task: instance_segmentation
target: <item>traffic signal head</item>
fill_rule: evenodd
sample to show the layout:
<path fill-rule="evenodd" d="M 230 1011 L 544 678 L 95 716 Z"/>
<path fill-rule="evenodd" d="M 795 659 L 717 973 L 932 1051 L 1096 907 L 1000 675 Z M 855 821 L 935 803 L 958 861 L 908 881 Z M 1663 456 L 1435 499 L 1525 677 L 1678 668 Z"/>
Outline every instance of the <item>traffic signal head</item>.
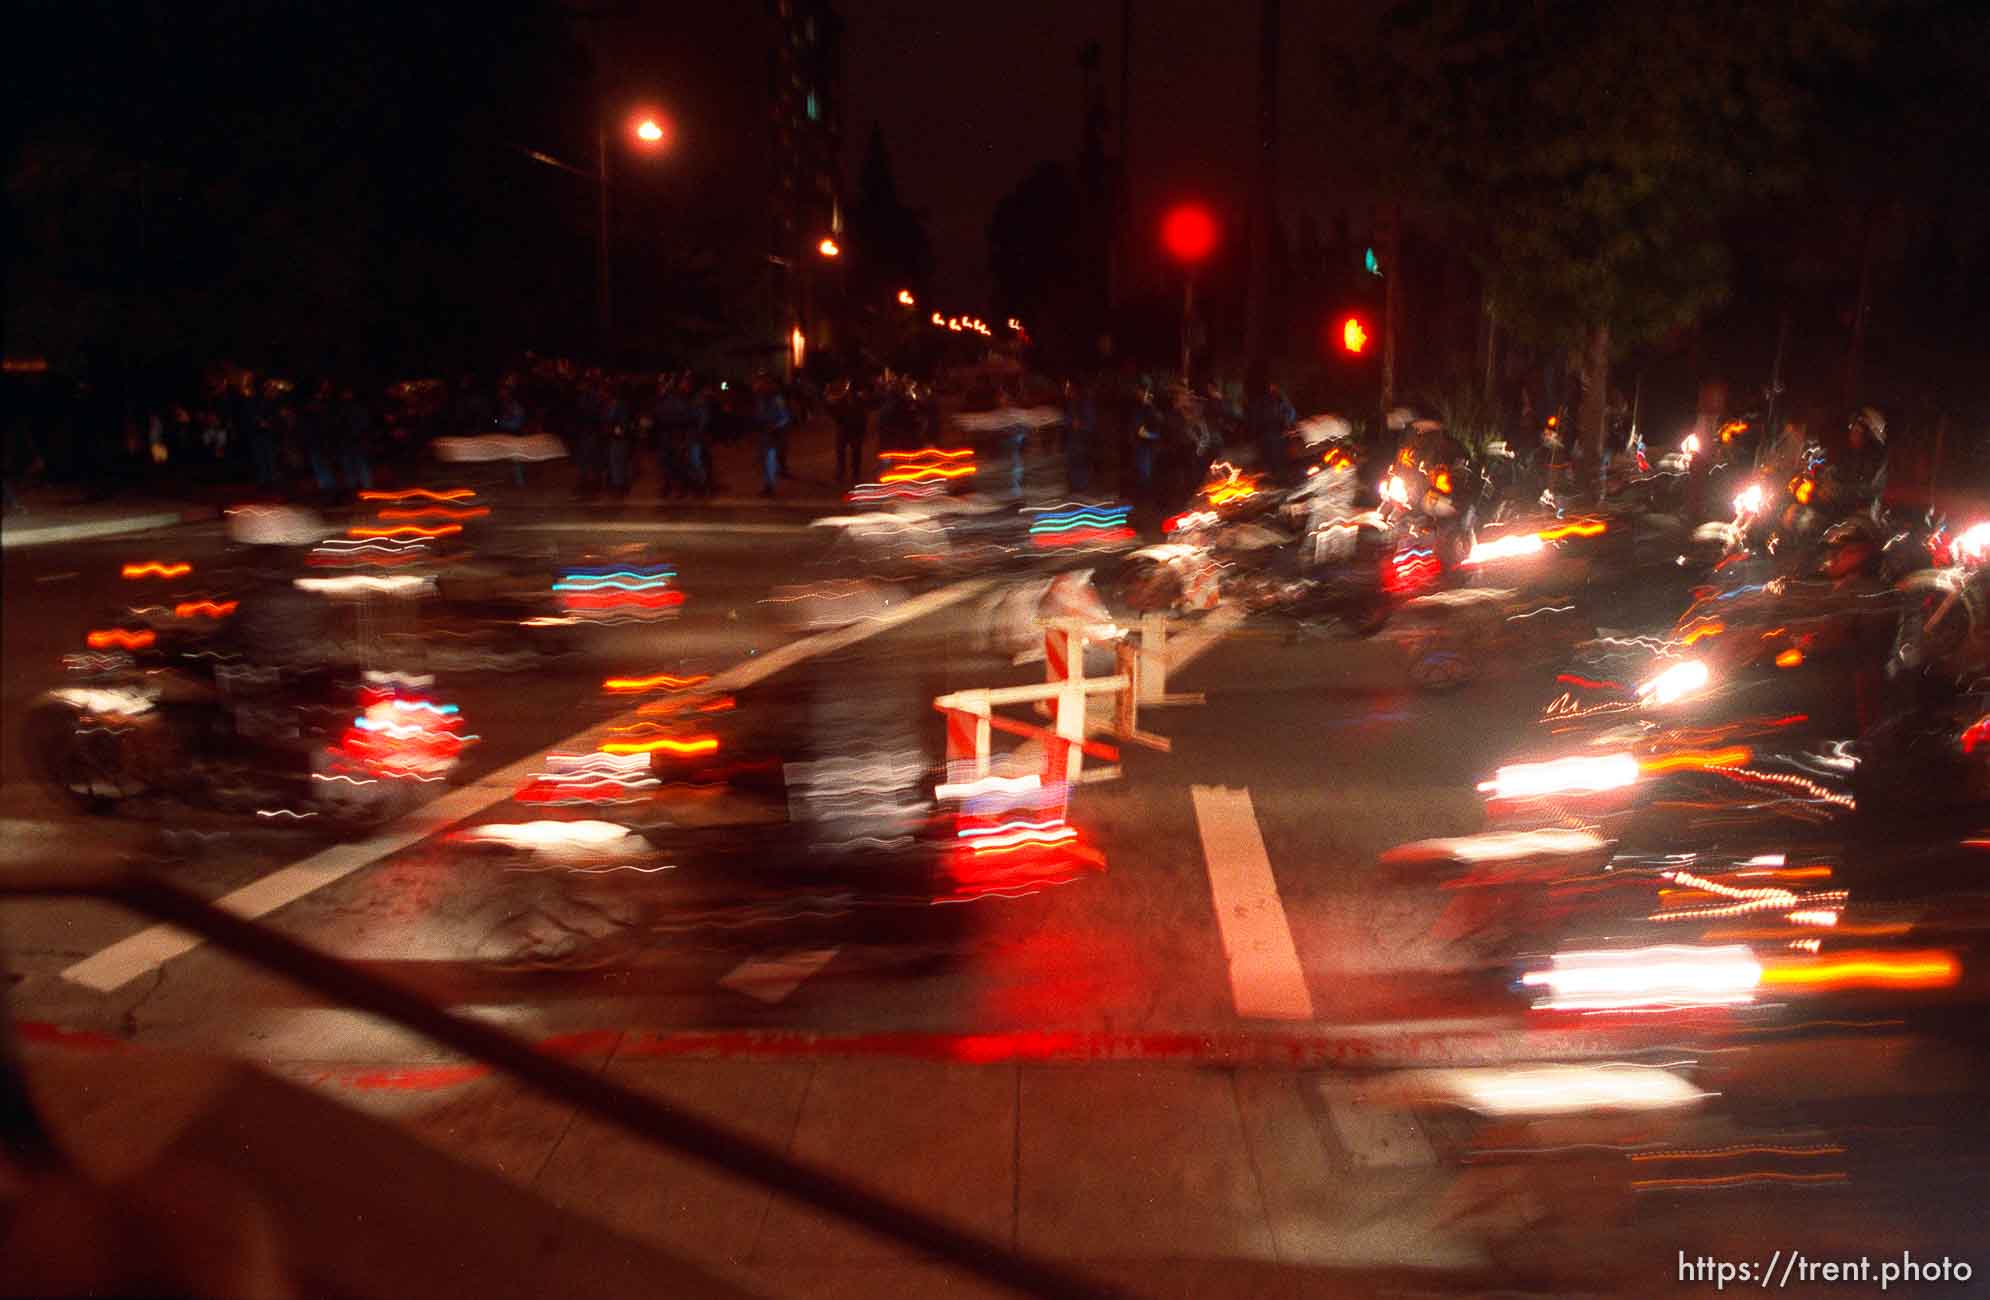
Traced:
<path fill-rule="evenodd" d="M 1358 316 L 1347 316 L 1342 323 L 1340 333 L 1341 348 L 1350 355 L 1358 355 L 1364 352 L 1369 340 L 1368 329 Z"/>
<path fill-rule="evenodd" d="M 1218 236 L 1215 219 L 1207 209 L 1191 202 L 1174 207 L 1165 215 L 1162 225 L 1162 241 L 1168 253 L 1178 261 L 1192 266 L 1206 258 L 1214 249 Z"/>

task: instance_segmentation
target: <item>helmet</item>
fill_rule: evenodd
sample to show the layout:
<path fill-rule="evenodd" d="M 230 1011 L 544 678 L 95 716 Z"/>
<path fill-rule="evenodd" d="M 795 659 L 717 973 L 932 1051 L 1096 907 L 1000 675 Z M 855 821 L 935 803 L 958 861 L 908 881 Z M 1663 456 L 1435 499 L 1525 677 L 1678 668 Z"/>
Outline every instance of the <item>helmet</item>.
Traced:
<path fill-rule="evenodd" d="M 1860 409 L 1853 417 L 1852 424 L 1863 426 L 1875 440 L 1884 445 L 1886 438 L 1886 422 L 1884 416 L 1875 408 L 1869 406 Z"/>
<path fill-rule="evenodd" d="M 1305 445 L 1312 447 L 1325 443 L 1348 439 L 1352 434 L 1352 428 L 1348 420 L 1336 414 L 1321 414 L 1298 422 L 1296 429 Z"/>
<path fill-rule="evenodd" d="M 1400 432 L 1409 427 L 1416 417 L 1413 411 L 1406 407 L 1398 407 L 1390 410 L 1387 414 L 1385 422 L 1388 429 L 1393 432 Z"/>

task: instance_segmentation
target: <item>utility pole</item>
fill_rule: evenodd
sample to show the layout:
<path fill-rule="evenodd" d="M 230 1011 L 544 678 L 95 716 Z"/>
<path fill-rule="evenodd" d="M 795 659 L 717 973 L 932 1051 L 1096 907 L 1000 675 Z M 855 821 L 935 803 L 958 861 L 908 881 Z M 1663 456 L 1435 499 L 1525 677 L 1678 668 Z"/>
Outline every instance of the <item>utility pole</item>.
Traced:
<path fill-rule="evenodd" d="M 1401 277 L 1400 246 L 1400 203 L 1392 200 L 1384 207 L 1379 235 L 1384 286 L 1383 350 L 1381 376 L 1381 411 L 1384 422 L 1395 403 L 1395 380 L 1398 336 L 1401 307 L 1399 286 Z"/>
<path fill-rule="evenodd" d="M 1856 301 L 1851 326 L 1851 335 L 1845 364 L 1843 400 L 1847 406 L 1856 405 L 1859 394 L 1865 326 L 1870 304 L 1871 281 L 1879 214 L 1876 200 L 1868 200 L 1862 222 L 1860 264 Z"/>
<path fill-rule="evenodd" d="M 1489 291 L 1485 299 L 1486 337 L 1484 390 L 1484 402 L 1497 420 L 1495 379 L 1496 371 L 1497 301 Z"/>
<path fill-rule="evenodd" d="M 1113 240 L 1113 264 L 1110 270 L 1109 300 L 1114 307 L 1126 297 L 1126 283 L 1129 278 L 1132 247 L 1132 220 L 1130 196 L 1129 141 L 1131 67 L 1133 32 L 1133 0 L 1121 0 L 1120 79 L 1118 114 L 1118 154 L 1114 188 L 1115 228 Z"/>
<path fill-rule="evenodd" d="M 1765 458 L 1768 450 L 1780 432 L 1777 426 L 1777 406 L 1783 390 L 1782 375 L 1790 324 L 1789 312 L 1786 306 L 1780 313 L 1778 334 L 1767 398 L 1763 428 L 1756 440 L 1755 468 L 1759 469 Z"/>
<path fill-rule="evenodd" d="M 611 345 L 612 308 L 611 297 L 608 155 L 606 97 L 604 92 L 597 110 L 597 169 L 596 173 L 598 201 L 597 262 L 598 358 L 605 364 Z"/>
<path fill-rule="evenodd" d="M 1257 165 L 1249 228 L 1249 274 L 1246 337 L 1246 391 L 1253 396 L 1263 390 L 1268 378 L 1269 260 L 1273 225 L 1276 221 L 1276 183 L 1278 72 L 1280 0 L 1260 0 L 1257 93 Z"/>

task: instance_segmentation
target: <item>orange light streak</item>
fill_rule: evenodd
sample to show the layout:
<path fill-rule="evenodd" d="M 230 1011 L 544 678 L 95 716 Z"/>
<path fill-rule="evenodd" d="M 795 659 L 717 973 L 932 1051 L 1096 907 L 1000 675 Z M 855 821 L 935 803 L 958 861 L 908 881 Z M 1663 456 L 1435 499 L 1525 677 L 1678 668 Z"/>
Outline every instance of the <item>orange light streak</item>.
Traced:
<path fill-rule="evenodd" d="M 151 576 L 170 578 L 183 576 L 191 572 L 191 564 L 183 562 L 153 562 L 125 564 L 121 570 L 121 576 L 127 579 L 141 578 Z"/>
<path fill-rule="evenodd" d="M 1545 541 L 1552 541 L 1571 536 L 1587 537 L 1607 533 L 1607 524 L 1601 520 L 1589 519 L 1579 519 L 1570 521 L 1556 527 L 1541 531 L 1538 535 Z"/>
<path fill-rule="evenodd" d="M 424 527 L 412 525 L 401 525 L 385 528 L 353 528 L 348 530 L 348 535 L 354 538 L 376 538 L 413 537 L 434 538 L 463 532 L 461 524 L 449 524 L 432 527 Z"/>
<path fill-rule="evenodd" d="M 611 741 L 600 745 L 601 752 L 611 754 L 634 754 L 664 752 L 681 755 L 712 753 L 719 749 L 719 740 L 713 736 L 702 736 L 689 739 L 661 738 L 645 741 Z"/>
<path fill-rule="evenodd" d="M 478 507 L 456 510 L 441 506 L 431 506 L 418 509 L 383 509 L 378 512 L 379 518 L 386 520 L 399 520 L 435 517 L 458 520 L 486 517 L 491 513 L 489 507 Z"/>
<path fill-rule="evenodd" d="M 200 616 L 218 618 L 232 614 L 238 607 L 238 601 L 218 602 L 204 600 L 203 601 L 183 603 L 175 606 L 174 613 L 177 618 L 187 618 Z"/>
<path fill-rule="evenodd" d="M 156 635 L 149 630 L 133 631 L 122 629 L 92 630 L 88 635 L 87 643 L 91 649 L 102 649 L 114 647 L 130 650 L 148 647 L 155 643 Z"/>
<path fill-rule="evenodd" d="M 415 488 L 396 491 L 366 490 L 359 493 L 359 499 L 367 501 L 392 501 L 425 500 L 444 502 L 465 500 L 476 496 L 473 488 L 459 488 L 442 491 Z"/>
<path fill-rule="evenodd" d="M 922 466 L 912 469 L 889 471 L 880 476 L 880 482 L 886 484 L 923 481 L 931 479 L 953 479 L 973 475 L 977 469 L 972 465 L 960 466 Z"/>
<path fill-rule="evenodd" d="M 675 690 L 699 684 L 709 680 L 709 674 L 699 674 L 683 677 L 665 673 L 647 677 L 619 677 L 606 679 L 603 684 L 606 689 L 618 692 L 640 692 L 662 687 Z"/>
<path fill-rule="evenodd" d="M 1875 950 L 1843 952 L 1819 962 L 1794 962 L 1783 965 L 1764 965 L 1761 981 L 1765 984 L 1825 988 L 1936 988 L 1953 986 L 1960 978 L 1960 966 L 1953 954 L 1943 950 L 1896 953 Z"/>
<path fill-rule="evenodd" d="M 1732 767 L 1749 761 L 1752 756 L 1750 748 L 1737 747 L 1708 751 L 1686 751 L 1645 759 L 1639 762 L 1640 773 L 1648 775 L 1682 769 L 1694 770 Z"/>
<path fill-rule="evenodd" d="M 950 449 L 927 448 L 914 451 L 882 451 L 877 454 L 883 460 L 959 459 L 972 456 L 974 451 L 970 448 Z"/>

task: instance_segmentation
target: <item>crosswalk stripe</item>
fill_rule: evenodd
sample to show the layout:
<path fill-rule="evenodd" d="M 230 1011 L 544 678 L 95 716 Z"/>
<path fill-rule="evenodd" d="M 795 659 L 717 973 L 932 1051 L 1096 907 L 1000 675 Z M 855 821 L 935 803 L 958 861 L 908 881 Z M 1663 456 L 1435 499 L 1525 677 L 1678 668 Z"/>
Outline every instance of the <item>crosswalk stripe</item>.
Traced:
<path fill-rule="evenodd" d="M 1240 1015 L 1251 1018 L 1296 1020 L 1313 1018 L 1314 1010 L 1248 790 L 1193 785 L 1191 792 L 1204 851 L 1236 1009 Z"/>

